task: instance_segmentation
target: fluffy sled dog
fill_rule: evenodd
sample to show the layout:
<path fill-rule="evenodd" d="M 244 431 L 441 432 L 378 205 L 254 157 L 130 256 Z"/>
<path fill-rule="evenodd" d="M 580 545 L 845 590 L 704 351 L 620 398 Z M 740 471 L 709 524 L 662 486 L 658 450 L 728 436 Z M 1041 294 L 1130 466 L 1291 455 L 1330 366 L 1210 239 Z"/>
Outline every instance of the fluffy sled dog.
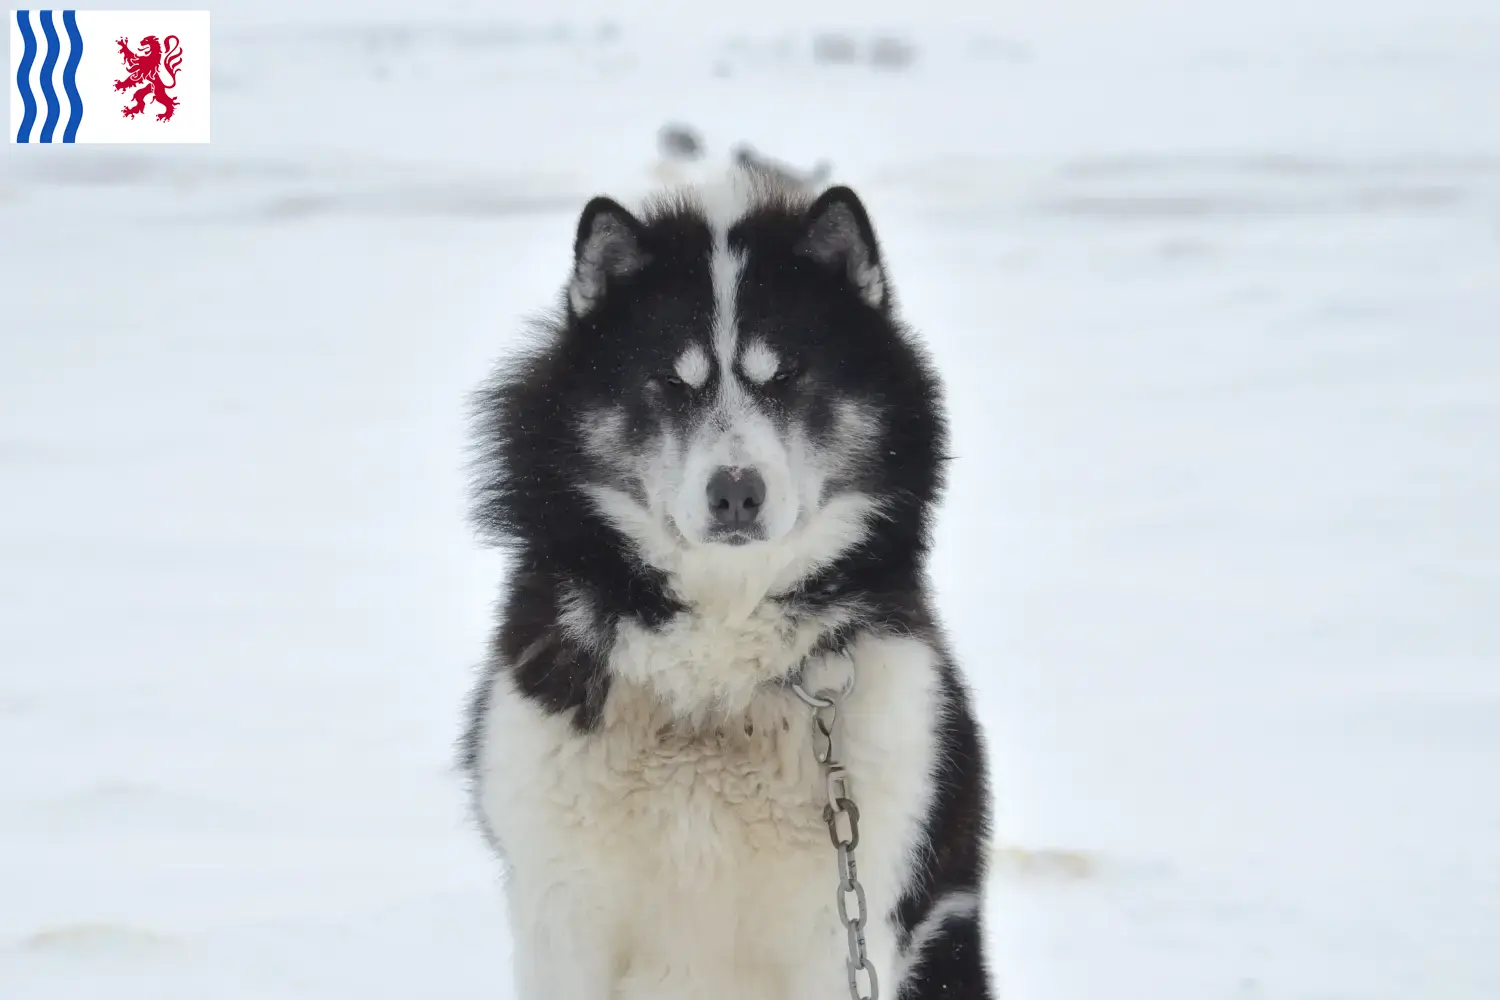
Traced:
<path fill-rule="evenodd" d="M 487 666 L 474 694 L 462 755 L 483 830 L 504 861 L 519 996 L 525 1000 L 825 1000 L 849 996 L 850 939 L 839 915 L 840 864 L 825 811 L 829 801 L 813 710 L 795 692 L 843 692 L 841 753 L 857 815 L 857 876 L 866 900 L 865 950 L 882 998 L 965 1000 L 990 997 L 980 916 L 989 814 L 981 734 L 926 591 L 924 566 L 945 457 L 945 425 L 935 371 L 897 317 L 890 283 L 866 208 L 847 186 L 807 192 L 765 171 L 738 170 L 719 186 L 657 194 L 635 213 L 603 196 L 582 208 L 571 275 L 535 343 L 480 391 L 476 523 L 513 557 Z M 863 997 L 872 990 L 862 966 L 855 979 Z"/>

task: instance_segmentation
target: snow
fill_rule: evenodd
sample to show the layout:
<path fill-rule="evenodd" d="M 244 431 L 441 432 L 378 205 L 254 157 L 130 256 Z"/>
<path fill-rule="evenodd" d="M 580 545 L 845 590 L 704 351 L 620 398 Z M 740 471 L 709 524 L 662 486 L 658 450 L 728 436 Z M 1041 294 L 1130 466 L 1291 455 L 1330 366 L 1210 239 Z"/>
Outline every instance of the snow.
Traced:
<path fill-rule="evenodd" d="M 237 3 L 214 6 L 214 144 L 201 148 L 15 148 L 0 154 L 0 768 L 0 996 L 13 1000 L 509 996 L 509 948 L 494 864 L 469 824 L 450 758 L 463 698 L 484 644 L 499 567 L 464 525 L 464 397 L 563 279 L 575 211 L 596 190 L 627 195 L 649 183 L 655 130 L 669 120 L 698 124 L 718 154 L 740 139 L 801 166 L 827 156 L 872 206 L 906 313 L 925 333 L 948 378 L 957 458 L 933 570 L 945 614 L 990 732 L 1002 837 L 989 912 L 1003 995 L 1021 1000 L 1492 999 L 1500 994 L 1500 521 L 1500 125 L 1500 10 L 1487 0 L 1209 4 L 1167 0 L 1020 5 L 830 3 L 814 18 L 783 0 L 713 14 L 675 0 L 627 18 L 597 0 L 570 0 L 532 18 L 471 5 Z M 905 70 L 813 63 L 816 35 L 907 38 L 918 56 Z"/>

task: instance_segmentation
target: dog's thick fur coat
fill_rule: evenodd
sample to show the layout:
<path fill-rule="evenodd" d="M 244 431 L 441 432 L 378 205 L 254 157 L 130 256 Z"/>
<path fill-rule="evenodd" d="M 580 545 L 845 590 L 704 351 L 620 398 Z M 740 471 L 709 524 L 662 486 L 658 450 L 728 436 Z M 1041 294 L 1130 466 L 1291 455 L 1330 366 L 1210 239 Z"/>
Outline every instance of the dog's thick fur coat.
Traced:
<path fill-rule="evenodd" d="M 847 995 L 845 934 L 836 912 L 837 865 L 823 813 L 827 793 L 815 755 L 811 714 L 786 685 L 799 672 L 810 689 L 855 685 L 844 707 L 844 754 L 859 812 L 858 865 L 872 918 L 865 932 L 883 998 L 988 1000 L 981 894 L 989 819 L 983 747 L 967 694 L 926 594 L 924 573 L 933 507 L 942 485 L 946 435 L 936 374 L 899 320 L 876 236 L 862 202 L 844 186 L 814 196 L 750 169 L 730 175 L 721 189 L 691 189 L 656 198 L 637 214 L 604 197 L 587 204 L 578 223 L 572 276 L 531 349 L 509 361 L 479 395 L 478 525 L 513 555 L 492 650 L 472 703 L 463 752 L 482 827 L 503 859 L 521 1000 L 830 1000 Z"/>

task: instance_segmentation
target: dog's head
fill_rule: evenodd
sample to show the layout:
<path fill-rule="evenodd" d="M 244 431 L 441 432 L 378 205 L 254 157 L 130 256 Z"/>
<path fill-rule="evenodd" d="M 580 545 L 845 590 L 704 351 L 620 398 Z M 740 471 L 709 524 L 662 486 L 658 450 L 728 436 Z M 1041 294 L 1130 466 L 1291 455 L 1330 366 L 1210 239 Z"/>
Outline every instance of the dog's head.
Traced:
<path fill-rule="evenodd" d="M 737 602 L 787 590 L 865 542 L 877 522 L 906 512 L 923 532 L 926 505 L 937 488 L 942 435 L 935 385 L 925 362 L 894 319 L 885 265 L 866 210 L 852 190 L 837 186 L 816 197 L 753 173 L 739 173 L 720 191 L 689 190 L 651 201 L 639 215 L 604 197 L 589 202 L 578 221 L 573 269 L 557 334 L 528 365 L 533 405 L 549 415 L 526 447 L 548 451 L 591 510 L 622 535 L 641 560 L 665 573 L 680 597 L 696 604 L 721 591 Z"/>

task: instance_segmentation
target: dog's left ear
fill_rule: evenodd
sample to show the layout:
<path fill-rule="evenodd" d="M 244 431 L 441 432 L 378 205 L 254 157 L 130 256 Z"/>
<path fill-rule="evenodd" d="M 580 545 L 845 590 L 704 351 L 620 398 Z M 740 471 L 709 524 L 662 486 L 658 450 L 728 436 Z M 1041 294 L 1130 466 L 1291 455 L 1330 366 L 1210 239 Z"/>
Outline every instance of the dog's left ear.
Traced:
<path fill-rule="evenodd" d="M 815 260 L 849 282 L 850 286 L 866 304 L 883 312 L 888 304 L 887 283 L 877 241 L 866 210 L 857 195 L 848 187 L 840 185 L 829 189 L 819 196 L 806 214 L 804 234 L 796 245 L 796 251 Z"/>
<path fill-rule="evenodd" d="M 568 305 L 575 317 L 582 318 L 598 307 L 610 286 L 638 274 L 651 260 L 642 245 L 643 225 L 626 209 L 608 197 L 598 196 L 590 200 L 581 213 L 575 240 L 573 274 L 568 286 Z"/>

